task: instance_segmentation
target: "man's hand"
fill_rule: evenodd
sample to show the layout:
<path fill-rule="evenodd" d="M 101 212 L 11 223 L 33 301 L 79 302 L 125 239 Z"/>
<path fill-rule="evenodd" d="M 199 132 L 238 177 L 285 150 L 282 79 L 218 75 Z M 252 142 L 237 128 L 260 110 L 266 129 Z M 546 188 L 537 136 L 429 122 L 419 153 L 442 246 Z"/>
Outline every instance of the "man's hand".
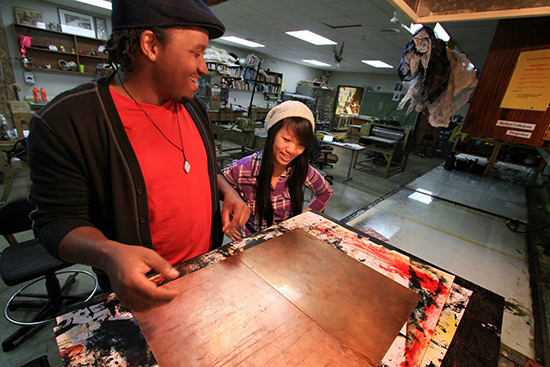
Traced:
<path fill-rule="evenodd" d="M 222 175 L 218 174 L 218 185 L 220 190 L 221 198 L 223 199 L 222 212 L 222 229 L 226 234 L 231 232 L 237 226 L 244 226 L 250 217 L 250 210 L 246 204 L 235 190 L 230 186 Z"/>
<path fill-rule="evenodd" d="M 169 263 L 154 251 L 145 247 L 128 245 L 109 240 L 96 228 L 88 227 L 79 227 L 68 233 L 61 241 L 58 248 L 58 257 L 69 262 L 85 264 L 103 270 L 108 276 L 113 290 L 121 301 L 132 310 L 141 311 L 168 303 L 180 293 L 176 290 L 159 287 L 145 276 L 150 270 L 154 270 L 168 279 L 175 279 L 180 274 Z"/>
<path fill-rule="evenodd" d="M 141 311 L 160 306 L 169 302 L 179 294 L 178 290 L 159 287 L 145 276 L 150 270 L 154 270 L 168 279 L 178 278 L 179 272 L 175 269 L 164 259 L 154 251 L 147 248 L 136 246 L 130 246 L 114 242 L 111 259 L 103 270 L 108 274 L 111 284 L 113 290 L 121 301 L 133 311 Z"/>

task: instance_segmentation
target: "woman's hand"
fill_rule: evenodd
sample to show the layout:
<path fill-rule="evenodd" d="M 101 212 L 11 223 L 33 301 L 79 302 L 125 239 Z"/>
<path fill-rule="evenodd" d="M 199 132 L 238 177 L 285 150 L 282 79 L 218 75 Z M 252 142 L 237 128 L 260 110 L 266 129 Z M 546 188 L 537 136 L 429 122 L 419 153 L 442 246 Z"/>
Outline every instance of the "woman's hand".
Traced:
<path fill-rule="evenodd" d="M 234 227 L 230 229 L 226 231 L 225 230 L 225 235 L 229 237 L 234 241 L 240 240 L 242 237 L 239 227 Z"/>
<path fill-rule="evenodd" d="M 222 175 L 218 174 L 218 185 L 220 192 L 221 199 L 223 200 L 222 209 L 222 229 L 226 234 L 231 233 L 236 227 L 245 225 L 249 218 L 251 213 L 250 209 L 242 199 L 238 193 L 232 188 Z"/>

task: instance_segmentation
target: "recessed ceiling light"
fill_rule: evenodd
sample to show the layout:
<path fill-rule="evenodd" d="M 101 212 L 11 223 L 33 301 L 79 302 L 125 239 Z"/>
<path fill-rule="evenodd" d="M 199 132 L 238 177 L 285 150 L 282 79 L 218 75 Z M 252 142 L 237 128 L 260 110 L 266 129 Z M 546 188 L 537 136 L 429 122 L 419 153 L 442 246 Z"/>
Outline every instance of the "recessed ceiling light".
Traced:
<path fill-rule="evenodd" d="M 284 32 L 287 34 L 313 44 L 316 45 L 335 45 L 338 43 L 329 39 L 307 30 L 303 30 L 299 31 L 294 31 Z"/>
<path fill-rule="evenodd" d="M 319 66 L 330 66 L 332 65 L 323 62 L 317 61 L 319 60 L 301 60 L 304 62 Z"/>
<path fill-rule="evenodd" d="M 360 60 L 364 63 L 367 64 L 376 68 L 393 68 L 393 66 L 386 63 L 380 60 Z"/>
<path fill-rule="evenodd" d="M 112 10 L 112 5 L 111 1 L 99 0 L 76 0 L 76 1 L 90 5 L 106 9 L 111 10 Z"/>
<path fill-rule="evenodd" d="M 222 37 L 219 39 L 226 41 L 239 44 L 250 47 L 258 48 L 259 47 L 265 47 L 265 45 L 264 45 L 234 36 L 225 36 L 227 37 Z"/>

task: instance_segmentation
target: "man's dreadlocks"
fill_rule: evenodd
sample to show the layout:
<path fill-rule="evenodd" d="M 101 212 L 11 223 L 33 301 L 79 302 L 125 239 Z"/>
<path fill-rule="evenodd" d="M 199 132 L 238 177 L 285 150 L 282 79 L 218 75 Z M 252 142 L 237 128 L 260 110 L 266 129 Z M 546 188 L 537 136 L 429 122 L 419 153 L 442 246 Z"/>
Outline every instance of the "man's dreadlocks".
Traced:
<path fill-rule="evenodd" d="M 147 29 L 143 28 L 136 28 L 134 29 L 126 29 L 116 30 L 112 32 L 111 36 L 106 45 L 106 52 L 108 52 L 108 63 L 115 68 L 119 68 L 124 71 L 131 72 L 136 61 L 135 54 L 136 47 L 139 47 L 140 38 L 142 33 Z M 166 28 L 152 27 L 150 29 L 155 35 L 160 42 L 164 44 L 168 36 Z"/>

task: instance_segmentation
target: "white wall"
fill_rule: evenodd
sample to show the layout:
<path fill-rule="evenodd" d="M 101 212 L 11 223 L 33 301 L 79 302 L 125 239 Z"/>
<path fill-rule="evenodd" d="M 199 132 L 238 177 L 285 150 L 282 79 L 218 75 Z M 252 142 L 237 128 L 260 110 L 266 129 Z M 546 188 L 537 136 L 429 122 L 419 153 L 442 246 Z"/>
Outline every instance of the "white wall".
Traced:
<path fill-rule="evenodd" d="M 396 82 L 401 82 L 396 70 L 394 75 L 386 75 L 363 73 L 348 73 L 335 71 L 330 73 L 329 83 L 335 86 L 342 85 L 357 86 L 361 86 L 367 89 L 366 87 L 370 87 L 377 92 L 388 93 L 392 93 Z M 381 89 L 377 89 L 377 87 L 381 87 Z"/>

